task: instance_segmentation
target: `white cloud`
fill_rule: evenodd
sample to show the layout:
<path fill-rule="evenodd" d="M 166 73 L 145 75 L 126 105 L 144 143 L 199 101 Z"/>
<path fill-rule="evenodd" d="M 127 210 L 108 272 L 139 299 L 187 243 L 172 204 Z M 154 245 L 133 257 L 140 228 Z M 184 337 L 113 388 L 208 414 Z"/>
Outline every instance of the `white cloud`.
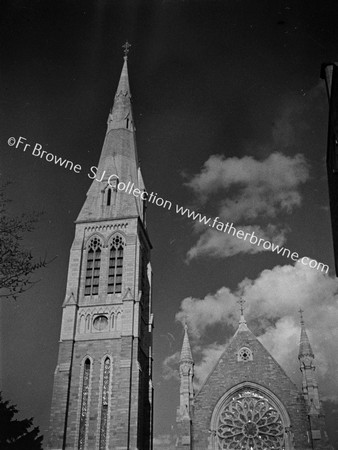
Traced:
<path fill-rule="evenodd" d="M 260 331 L 258 336 L 263 344 L 292 377 L 299 376 L 299 363 L 297 358 L 300 330 L 298 311 L 299 307 L 304 308 L 306 326 L 315 356 L 316 373 L 320 388 L 322 399 L 327 398 L 338 402 L 338 378 L 331 375 L 338 372 L 337 346 L 338 340 L 338 280 L 296 262 L 295 266 L 277 266 L 270 270 L 264 270 L 256 280 L 244 279 L 238 286 L 236 291 L 232 292 L 226 287 L 221 288 L 214 294 L 208 294 L 204 299 L 186 298 L 181 303 L 180 311 L 176 316 L 177 320 L 187 320 L 193 345 L 198 337 L 205 338 L 215 326 L 235 325 L 238 320 L 238 312 L 235 301 L 241 295 L 247 300 L 245 313 L 248 323 Z M 197 353 L 203 357 L 196 365 L 196 372 L 200 378 L 211 370 L 216 347 L 209 344 L 205 347 L 197 347 Z"/>
<path fill-rule="evenodd" d="M 212 369 L 216 364 L 226 347 L 226 345 L 222 344 L 213 343 L 213 344 L 199 348 L 195 347 L 194 351 L 194 355 L 198 354 L 199 360 L 195 366 L 194 375 L 194 388 L 199 389 L 202 384 L 210 373 Z"/>
<path fill-rule="evenodd" d="M 227 198 L 221 202 L 219 209 L 220 218 L 230 220 L 236 223 L 243 220 L 253 220 L 263 216 L 273 218 L 282 212 L 290 213 L 296 206 L 300 206 L 301 202 L 301 194 L 295 189 L 280 189 L 272 190 L 270 186 L 254 186 L 249 185 L 241 190 L 235 198 Z"/>
<path fill-rule="evenodd" d="M 182 322 L 187 321 L 189 328 L 189 332 L 195 336 L 199 336 L 203 334 L 208 326 L 212 326 L 219 323 L 230 324 L 234 323 L 233 314 L 237 314 L 234 310 L 234 305 L 237 297 L 227 288 L 223 287 L 214 294 L 209 294 L 203 299 L 197 299 L 190 297 L 184 299 L 181 303 L 181 310 L 176 314 L 176 319 Z"/>
<path fill-rule="evenodd" d="M 179 380 L 178 363 L 179 365 L 180 352 L 177 352 L 167 357 L 166 357 L 162 364 L 163 371 L 162 375 L 165 380 L 168 380 L 172 378 Z"/>
<path fill-rule="evenodd" d="M 197 242 L 187 253 L 187 262 L 199 256 L 209 256 L 221 258 L 232 256 L 241 253 L 246 253 L 253 254 L 266 251 L 262 245 L 258 246 L 250 243 L 249 239 L 244 240 L 232 235 L 233 232 L 230 234 L 222 232 L 209 228 L 201 234 Z M 254 235 L 277 245 L 282 246 L 286 241 L 286 229 L 279 229 L 275 226 L 270 224 L 264 229 L 257 225 L 251 226 L 234 227 L 238 230 L 241 230 L 245 233 L 254 233 Z"/>
<path fill-rule="evenodd" d="M 236 227 L 250 232 L 251 229 L 262 238 L 280 245 L 285 243 L 287 230 L 285 226 L 269 224 L 264 230 L 260 225 L 253 223 L 264 218 L 275 219 L 282 213 L 291 213 L 295 208 L 301 205 L 300 185 L 306 182 L 309 177 L 308 166 L 303 155 L 299 154 L 291 157 L 275 151 L 265 159 L 260 161 L 248 156 L 241 158 L 226 158 L 220 155 L 212 155 L 205 163 L 200 173 L 194 176 L 187 184 L 194 192 L 198 200 L 203 203 L 210 199 L 212 195 L 220 194 L 223 198 L 217 201 L 217 214 L 223 222 L 234 223 Z M 195 223 L 195 229 L 198 233 L 202 233 L 197 242 L 188 252 L 187 260 L 200 256 L 228 257 L 241 253 L 257 253 L 263 251 L 262 247 L 256 246 L 232 236 L 213 229 L 207 229 Z"/>
<path fill-rule="evenodd" d="M 271 206 L 275 203 L 280 203 L 282 208 L 291 207 L 299 201 L 292 195 L 287 199 L 289 193 L 293 193 L 297 187 L 308 179 L 308 169 L 307 164 L 303 155 L 298 154 L 293 157 L 286 156 L 278 152 L 274 152 L 262 161 L 258 161 L 251 156 L 226 158 L 222 155 L 212 155 L 205 163 L 200 173 L 194 176 L 187 184 L 201 199 L 206 200 L 210 195 L 222 190 L 228 190 L 232 187 L 238 187 L 242 196 L 243 193 L 250 195 L 250 190 L 254 189 L 257 197 L 271 193 L 267 200 Z M 280 192 L 284 193 L 285 199 L 279 197 Z"/>

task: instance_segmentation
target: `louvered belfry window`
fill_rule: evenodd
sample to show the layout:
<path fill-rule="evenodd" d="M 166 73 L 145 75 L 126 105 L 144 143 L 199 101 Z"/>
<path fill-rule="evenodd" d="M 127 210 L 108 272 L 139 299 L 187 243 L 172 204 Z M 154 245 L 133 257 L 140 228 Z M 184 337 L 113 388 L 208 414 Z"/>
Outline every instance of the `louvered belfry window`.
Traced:
<path fill-rule="evenodd" d="M 99 290 L 100 264 L 101 266 L 101 242 L 98 237 L 94 237 L 90 242 L 87 254 L 87 262 L 85 284 L 85 295 L 97 295 Z"/>
<path fill-rule="evenodd" d="M 125 243 L 122 237 L 117 234 L 113 239 L 111 244 L 110 253 L 109 263 L 108 286 L 108 293 L 122 293 L 122 283 L 123 265 L 124 247 Z"/>

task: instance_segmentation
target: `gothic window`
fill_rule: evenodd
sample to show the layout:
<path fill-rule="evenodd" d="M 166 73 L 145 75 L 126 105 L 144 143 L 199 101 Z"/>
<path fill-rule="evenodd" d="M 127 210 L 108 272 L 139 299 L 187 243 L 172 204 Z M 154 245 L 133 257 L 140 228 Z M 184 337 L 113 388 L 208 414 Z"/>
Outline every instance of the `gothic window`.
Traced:
<path fill-rule="evenodd" d="M 245 347 L 244 347 L 240 349 L 238 353 L 238 361 L 245 361 L 243 362 L 251 361 L 253 360 L 253 356 L 252 352 L 249 348 Z"/>
<path fill-rule="evenodd" d="M 110 376 L 111 370 L 111 361 L 109 357 L 107 357 L 104 362 L 103 373 L 102 393 L 101 406 L 101 418 L 99 436 L 99 450 L 106 450 L 107 432 L 108 417 L 109 395 Z"/>
<path fill-rule="evenodd" d="M 111 189 L 109 189 L 111 188 L 107 189 L 107 206 L 110 206 L 111 204 Z"/>
<path fill-rule="evenodd" d="M 81 407 L 80 416 L 79 435 L 78 450 L 84 450 L 85 448 L 86 431 L 87 427 L 88 408 L 89 390 L 90 374 L 91 364 L 89 359 L 86 359 L 84 366 L 82 386 L 82 390 Z"/>
<path fill-rule="evenodd" d="M 90 241 L 89 248 L 87 254 L 87 262 L 85 284 L 85 295 L 98 295 L 99 283 L 100 270 L 101 258 L 101 242 L 96 236 Z"/>
<path fill-rule="evenodd" d="M 122 282 L 123 260 L 124 242 L 121 236 L 117 235 L 113 239 L 111 244 L 110 253 L 109 263 L 108 286 L 108 293 L 122 293 Z"/>
<path fill-rule="evenodd" d="M 258 390 L 250 388 L 246 389 L 244 388 L 233 395 L 226 401 L 221 409 L 217 420 L 216 429 L 217 448 L 221 450 L 284 450 L 284 428 L 282 419 L 280 413 L 268 398 L 261 394 Z"/>

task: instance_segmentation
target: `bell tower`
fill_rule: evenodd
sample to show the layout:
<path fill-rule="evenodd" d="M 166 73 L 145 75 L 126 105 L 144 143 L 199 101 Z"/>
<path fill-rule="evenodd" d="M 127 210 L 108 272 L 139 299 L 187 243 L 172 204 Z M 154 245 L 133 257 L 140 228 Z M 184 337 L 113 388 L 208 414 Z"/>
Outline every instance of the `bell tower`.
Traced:
<path fill-rule="evenodd" d="M 124 62 L 113 105 L 109 115 L 106 134 L 98 166 L 90 169 L 89 177 L 93 180 L 82 208 L 75 224 L 75 236 L 70 252 L 68 275 L 62 318 L 58 361 L 55 371 L 49 435 L 47 446 L 49 450 L 75 449 L 80 450 L 133 449 L 152 450 L 153 387 L 152 382 L 152 316 L 150 251 L 151 245 L 146 228 L 145 213 L 147 196 L 138 162 L 128 74 L 128 53 L 130 44 L 124 44 Z M 134 191 L 123 189 L 129 182 Z"/>

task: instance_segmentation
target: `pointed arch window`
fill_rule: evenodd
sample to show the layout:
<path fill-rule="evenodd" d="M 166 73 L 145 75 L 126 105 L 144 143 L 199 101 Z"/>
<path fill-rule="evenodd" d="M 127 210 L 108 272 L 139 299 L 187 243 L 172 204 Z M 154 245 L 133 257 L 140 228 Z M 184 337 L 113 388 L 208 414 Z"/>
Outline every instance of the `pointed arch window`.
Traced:
<path fill-rule="evenodd" d="M 88 251 L 87 256 L 87 262 L 85 284 L 85 295 L 97 295 L 99 288 L 99 282 L 101 259 L 101 241 L 95 236 L 90 242 Z"/>
<path fill-rule="evenodd" d="M 82 385 L 81 408 L 80 414 L 79 435 L 78 450 L 84 450 L 85 448 L 86 433 L 87 427 L 88 410 L 89 402 L 89 387 L 90 377 L 91 363 L 88 357 L 84 364 L 83 376 Z"/>
<path fill-rule="evenodd" d="M 99 450 L 106 450 L 107 440 L 108 416 L 109 399 L 111 366 L 111 361 L 109 357 L 104 360 L 103 375 L 102 389 L 101 410 L 101 414 L 99 444 Z"/>
<path fill-rule="evenodd" d="M 123 259 L 124 247 L 125 243 L 122 237 L 117 234 L 113 239 L 111 244 L 110 253 L 109 263 L 108 286 L 108 293 L 122 293 L 122 281 L 123 263 Z"/>
<path fill-rule="evenodd" d="M 111 204 L 111 190 L 112 189 L 108 188 L 107 193 L 107 206 L 110 206 Z"/>

